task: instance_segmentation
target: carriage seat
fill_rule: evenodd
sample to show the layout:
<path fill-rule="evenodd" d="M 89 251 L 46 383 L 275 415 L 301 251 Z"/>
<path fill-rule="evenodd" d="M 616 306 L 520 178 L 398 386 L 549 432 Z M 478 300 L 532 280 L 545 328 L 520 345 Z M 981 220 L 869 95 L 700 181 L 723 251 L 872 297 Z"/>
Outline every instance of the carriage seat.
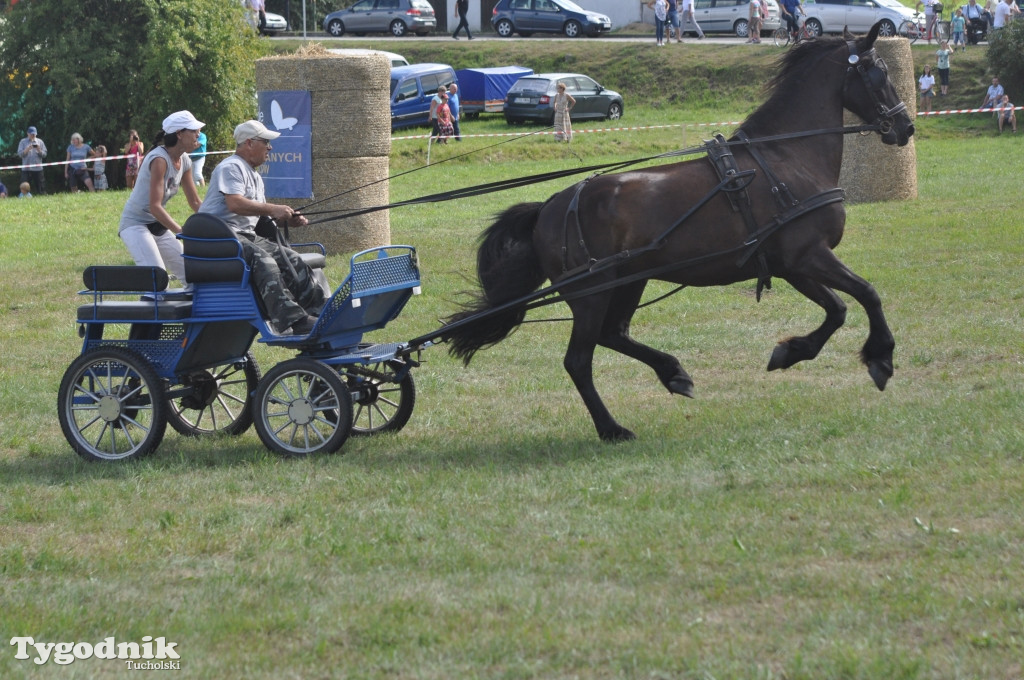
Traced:
<path fill-rule="evenodd" d="M 159 267 L 131 266 L 90 266 L 83 271 L 83 279 L 86 289 L 82 294 L 93 294 L 93 303 L 78 306 L 77 317 L 78 322 L 178 321 L 191 317 L 192 301 L 186 296 L 164 293 L 169 281 L 167 272 Z M 141 293 L 143 300 L 106 299 L 107 295 L 120 297 Z"/>
<path fill-rule="evenodd" d="M 206 213 L 194 213 L 183 224 L 181 238 L 183 242 L 186 280 L 190 283 L 237 282 L 244 280 L 246 268 L 240 243 L 233 229 L 222 218 Z M 322 269 L 326 264 L 326 258 L 321 246 L 320 252 L 298 253 L 304 262 L 313 269 Z M 300 246 L 310 244 L 296 244 Z"/>

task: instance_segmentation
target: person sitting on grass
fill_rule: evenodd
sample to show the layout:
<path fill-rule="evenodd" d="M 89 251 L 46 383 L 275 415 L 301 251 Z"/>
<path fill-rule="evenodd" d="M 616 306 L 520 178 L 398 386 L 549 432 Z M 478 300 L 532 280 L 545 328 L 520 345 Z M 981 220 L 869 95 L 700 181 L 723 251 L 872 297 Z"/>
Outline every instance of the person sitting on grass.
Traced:
<path fill-rule="evenodd" d="M 1015 134 L 1016 130 L 1016 120 L 1014 106 L 1010 101 L 1008 95 L 1003 94 L 999 107 L 997 111 L 999 132 L 1003 133 L 1004 124 L 1009 124 Z"/>

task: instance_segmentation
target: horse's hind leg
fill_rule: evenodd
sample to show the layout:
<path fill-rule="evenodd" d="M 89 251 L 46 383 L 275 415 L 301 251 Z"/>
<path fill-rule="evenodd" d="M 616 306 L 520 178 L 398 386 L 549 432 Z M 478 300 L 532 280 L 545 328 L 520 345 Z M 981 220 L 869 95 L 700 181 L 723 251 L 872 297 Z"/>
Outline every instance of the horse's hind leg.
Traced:
<path fill-rule="evenodd" d="M 610 295 L 596 295 L 571 302 L 574 321 L 570 339 L 563 363 L 591 416 L 600 438 L 606 441 L 619 441 L 636 439 L 634 433 L 618 424 L 607 409 L 597 391 L 593 381 L 593 356 L 605 317 L 607 313 Z"/>
<path fill-rule="evenodd" d="M 788 338 L 776 345 L 766 370 L 785 369 L 801 361 L 814 359 L 834 332 L 844 324 L 846 316 L 846 305 L 835 292 L 822 284 L 810 279 L 802 277 L 791 276 L 784 279 L 798 291 L 817 304 L 826 311 L 826 317 L 822 325 L 808 335 Z"/>
<path fill-rule="evenodd" d="M 615 289 L 602 328 L 599 344 L 642 362 L 651 367 L 669 392 L 693 398 L 693 381 L 675 357 L 638 342 L 629 335 L 630 324 L 646 285 L 646 281 L 641 281 Z"/>

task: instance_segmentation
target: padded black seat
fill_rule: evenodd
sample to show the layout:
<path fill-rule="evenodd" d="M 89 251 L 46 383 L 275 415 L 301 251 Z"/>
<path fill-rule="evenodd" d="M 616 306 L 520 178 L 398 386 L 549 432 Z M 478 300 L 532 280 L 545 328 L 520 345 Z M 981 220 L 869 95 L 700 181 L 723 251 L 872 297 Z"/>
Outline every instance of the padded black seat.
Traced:
<path fill-rule="evenodd" d="M 170 297 L 161 293 L 168 286 L 168 275 L 162 268 L 139 266 L 90 266 L 83 271 L 83 281 L 87 290 L 94 293 L 94 303 L 78 306 L 76 318 L 80 321 L 143 321 L 150 320 L 173 321 L 185 319 L 191 315 L 192 303 L 188 296 L 178 293 Z M 112 300 L 105 299 L 104 293 L 121 297 L 133 293 L 142 293 L 144 299 L 140 301 Z"/>
<path fill-rule="evenodd" d="M 190 284 L 217 282 L 239 282 L 243 280 L 246 268 L 242 255 L 241 245 L 232 229 L 222 218 L 206 213 L 193 213 L 182 226 L 182 237 L 186 279 Z"/>

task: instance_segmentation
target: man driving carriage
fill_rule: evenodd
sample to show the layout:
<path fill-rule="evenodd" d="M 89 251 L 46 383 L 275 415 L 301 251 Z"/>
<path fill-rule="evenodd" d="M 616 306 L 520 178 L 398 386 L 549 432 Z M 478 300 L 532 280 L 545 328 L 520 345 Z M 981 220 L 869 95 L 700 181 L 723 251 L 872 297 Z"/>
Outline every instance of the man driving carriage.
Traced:
<path fill-rule="evenodd" d="M 220 163 L 212 173 L 207 194 L 198 212 L 211 214 L 221 218 L 234 230 L 242 245 L 243 256 L 252 271 L 252 285 L 262 301 L 271 323 L 279 332 L 305 336 L 311 331 L 325 303 L 326 294 L 311 270 L 296 252 L 256 233 L 256 226 L 262 216 L 296 227 L 307 224 L 307 219 L 289 206 L 266 203 L 263 179 L 254 169 L 268 161 L 272 143 L 281 133 L 270 131 L 259 121 L 249 120 L 237 126 L 234 131 L 236 149 L 234 154 Z"/>

